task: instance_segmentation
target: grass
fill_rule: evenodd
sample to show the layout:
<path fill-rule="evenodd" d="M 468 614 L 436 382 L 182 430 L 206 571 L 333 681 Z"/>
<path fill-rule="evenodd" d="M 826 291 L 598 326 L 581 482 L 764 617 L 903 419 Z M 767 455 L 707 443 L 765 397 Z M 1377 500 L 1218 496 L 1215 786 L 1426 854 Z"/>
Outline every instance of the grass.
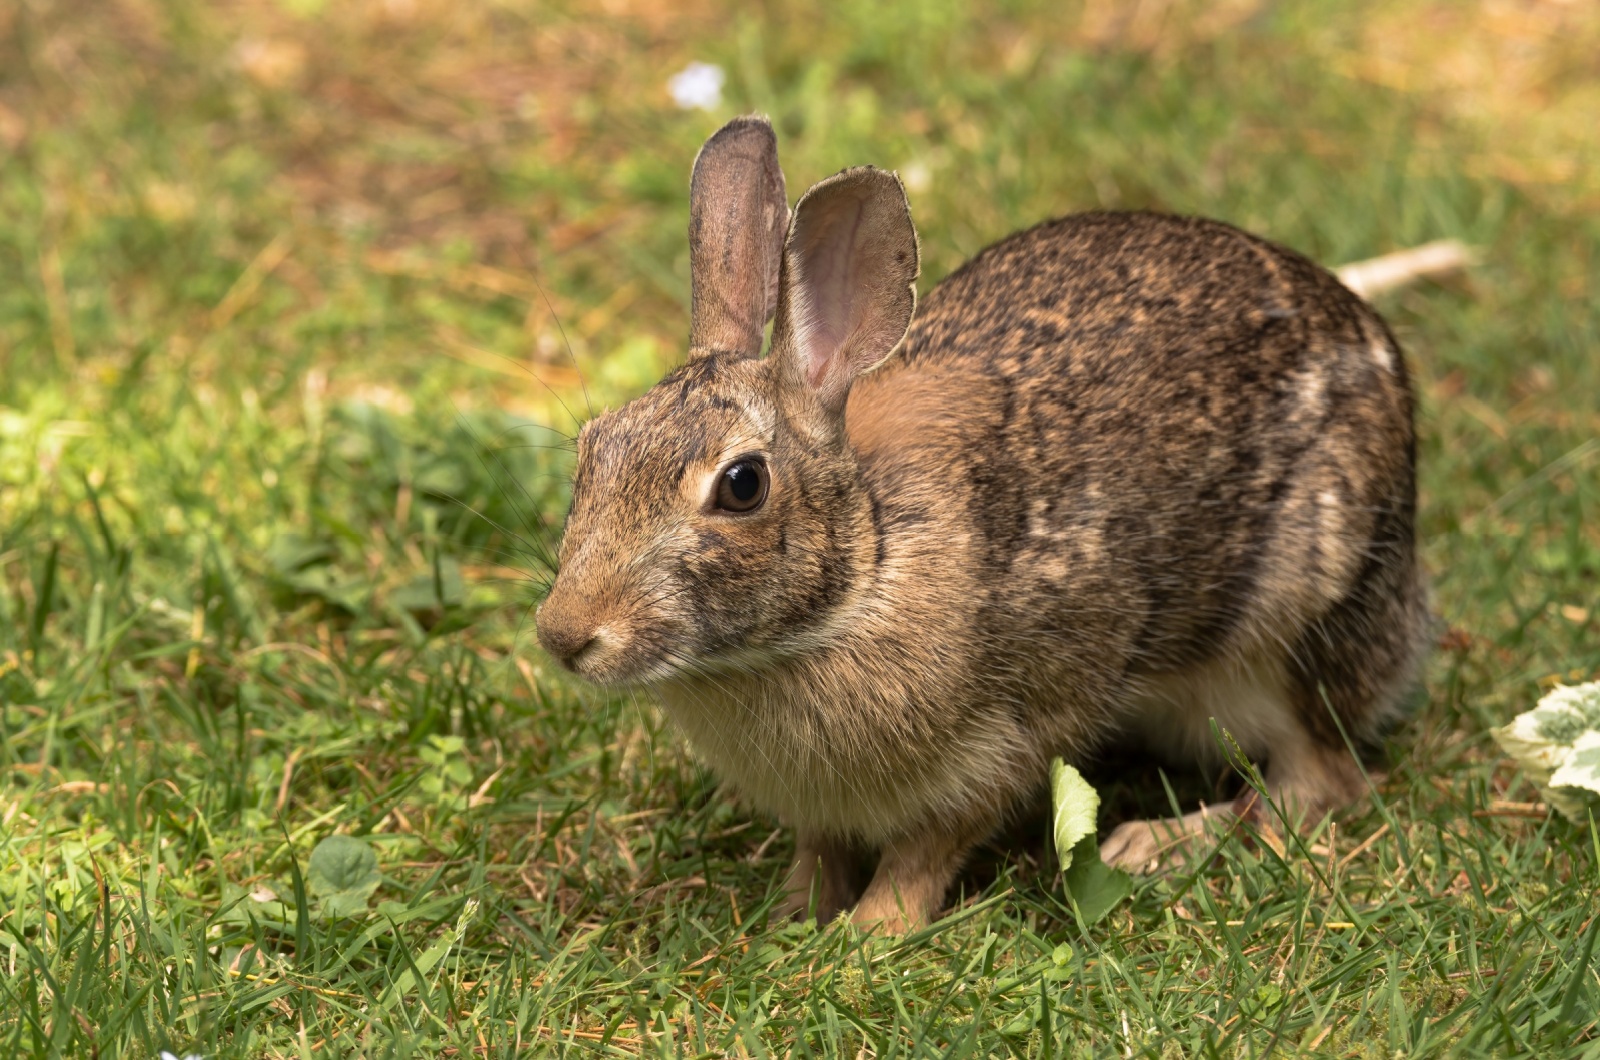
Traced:
<path fill-rule="evenodd" d="M 1597 1056 L 1600 835 L 1529 807 L 1538 796 L 1486 736 L 1554 680 L 1600 673 L 1600 170 L 1593 133 L 1600 23 L 1589 5 L 1144 0 L 1139 3 L 646 4 L 321 0 L 0 0 L 0 1051 L 22 1057 L 610 1054 L 646 1055 Z M 1334 263 L 1451 235 L 1482 249 L 1471 275 L 1383 300 L 1420 380 L 1425 549 L 1446 634 L 1370 804 L 1286 855 L 1230 841 L 1192 872 L 1153 878 L 1097 925 L 1079 923 L 1031 833 L 998 847 L 967 875 L 953 916 L 899 943 L 767 918 L 790 839 L 722 795 L 645 702 L 603 700 L 563 682 L 536 652 L 528 618 L 563 497 L 570 415 L 638 393 L 679 355 L 687 328 L 686 172 L 696 146 L 724 117 L 751 108 L 775 116 L 793 193 L 843 165 L 871 161 L 907 173 L 931 283 L 989 240 L 1045 216 L 1094 206 L 1147 206 L 1223 217 Z M 364 837 L 382 873 L 366 913 L 338 918 L 311 850 L 333 833 Z M 728 70 L 727 101 L 714 114 L 674 110 L 665 79 L 692 59 Z M 1164 805 L 1159 776 L 1106 777 L 1112 805 Z"/>

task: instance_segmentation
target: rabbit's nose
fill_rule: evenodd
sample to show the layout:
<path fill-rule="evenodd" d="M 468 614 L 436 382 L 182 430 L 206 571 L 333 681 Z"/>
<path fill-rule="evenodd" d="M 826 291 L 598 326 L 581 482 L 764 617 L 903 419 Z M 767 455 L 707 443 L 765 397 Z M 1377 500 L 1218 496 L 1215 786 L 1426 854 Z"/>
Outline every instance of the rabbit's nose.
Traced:
<path fill-rule="evenodd" d="M 571 625 L 547 620 L 542 613 L 537 623 L 539 641 L 546 651 L 564 667 L 575 672 L 577 659 L 596 642 L 595 632 L 586 625 Z"/>
<path fill-rule="evenodd" d="M 536 615 L 537 637 L 544 649 L 564 667 L 575 672 L 577 660 L 598 640 L 596 626 L 584 616 L 573 613 L 573 609 L 563 606 L 561 601 L 552 596 L 539 609 Z"/>

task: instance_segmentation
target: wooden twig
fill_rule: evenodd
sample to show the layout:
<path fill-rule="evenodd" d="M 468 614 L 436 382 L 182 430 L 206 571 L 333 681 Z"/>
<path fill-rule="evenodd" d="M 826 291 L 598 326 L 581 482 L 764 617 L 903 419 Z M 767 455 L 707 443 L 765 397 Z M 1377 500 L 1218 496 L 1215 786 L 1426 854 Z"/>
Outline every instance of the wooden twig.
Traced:
<path fill-rule="evenodd" d="M 1447 239 L 1345 265 L 1333 270 L 1344 285 L 1364 299 L 1404 286 L 1424 278 L 1438 278 L 1460 272 L 1475 261 L 1474 250 L 1458 240 Z"/>

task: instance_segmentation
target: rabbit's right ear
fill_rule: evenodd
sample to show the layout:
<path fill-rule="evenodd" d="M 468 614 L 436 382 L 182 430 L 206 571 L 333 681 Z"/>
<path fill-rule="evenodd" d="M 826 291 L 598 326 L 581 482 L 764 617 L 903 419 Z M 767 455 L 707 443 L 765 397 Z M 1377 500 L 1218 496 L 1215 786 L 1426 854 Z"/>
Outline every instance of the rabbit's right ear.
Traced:
<path fill-rule="evenodd" d="M 897 349 L 907 332 L 915 307 L 915 285 L 919 272 L 919 248 L 904 189 L 896 174 L 865 166 L 844 171 L 812 187 L 797 204 L 785 250 L 773 351 L 784 401 L 799 415 L 828 430 L 840 424 L 852 380 L 880 364 Z"/>
<path fill-rule="evenodd" d="M 784 177 L 778 162 L 775 132 L 765 118 L 749 116 L 732 119 L 705 142 L 694 162 L 690 196 L 691 315 L 690 358 L 722 351 L 753 357 L 760 352 L 764 327 L 776 311 L 779 267 L 789 217 Z"/>

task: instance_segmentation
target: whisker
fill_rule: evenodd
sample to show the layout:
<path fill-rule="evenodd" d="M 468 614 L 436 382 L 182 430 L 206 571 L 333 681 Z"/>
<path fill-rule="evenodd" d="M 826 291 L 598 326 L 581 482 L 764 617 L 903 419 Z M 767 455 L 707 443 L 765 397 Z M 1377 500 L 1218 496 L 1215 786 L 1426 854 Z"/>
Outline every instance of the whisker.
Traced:
<path fill-rule="evenodd" d="M 554 569 L 554 565 L 549 562 L 542 547 L 528 541 L 520 534 L 506 527 L 485 513 L 450 493 L 434 490 L 428 490 L 433 494 L 449 501 L 477 517 L 514 542 L 521 545 L 521 554 Z"/>
<path fill-rule="evenodd" d="M 478 439 L 471 426 L 458 409 L 458 419 L 462 428 L 473 440 L 481 452 L 489 455 L 502 474 L 515 483 L 537 522 L 536 527 L 521 510 L 480 454 L 480 460 L 514 511 L 522 521 L 525 529 L 538 538 L 538 551 L 534 553 L 536 559 L 550 569 L 554 569 L 549 527 L 545 523 L 538 504 L 528 492 L 526 486 L 508 469 L 496 450 L 488 448 Z"/>
<path fill-rule="evenodd" d="M 536 275 L 532 275 L 532 279 L 560 333 L 580 384 L 580 389 L 583 395 L 588 418 L 593 420 L 594 414 L 582 370 L 579 364 L 573 347 L 561 321 L 543 285 Z M 581 427 L 582 423 L 567 409 L 568 415 Z M 562 402 L 564 410 L 566 404 Z M 557 400 L 561 400 L 558 395 Z"/>

